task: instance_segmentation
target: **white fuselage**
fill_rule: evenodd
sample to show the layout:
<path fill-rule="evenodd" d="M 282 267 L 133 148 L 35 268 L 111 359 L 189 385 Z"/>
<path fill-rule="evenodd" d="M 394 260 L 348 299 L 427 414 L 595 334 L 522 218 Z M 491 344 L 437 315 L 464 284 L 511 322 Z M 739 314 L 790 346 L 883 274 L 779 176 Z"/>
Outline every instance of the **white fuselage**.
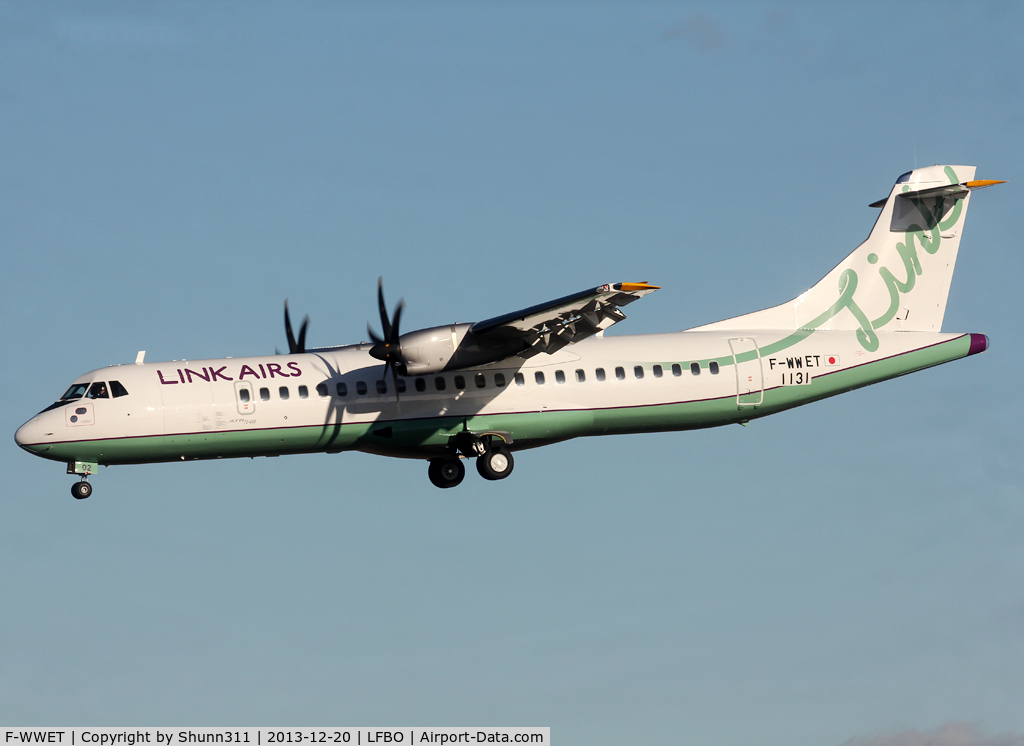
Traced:
<path fill-rule="evenodd" d="M 429 458 L 452 450 L 452 437 L 459 431 L 502 431 L 514 449 L 585 435 L 698 428 L 745 421 L 971 353 L 971 335 L 901 332 L 881 334 L 878 350 L 865 352 L 852 331 L 820 331 L 805 339 L 799 333 L 753 330 L 746 332 L 693 332 L 592 338 L 549 355 L 511 359 L 481 367 L 402 379 L 406 391 L 396 394 L 394 382 L 364 344 L 296 355 L 118 365 L 83 374 L 75 383 L 117 382 L 128 395 L 71 400 L 38 415 L 19 430 L 16 438 L 23 447 L 48 459 L 108 464 L 357 449 L 397 456 Z"/>

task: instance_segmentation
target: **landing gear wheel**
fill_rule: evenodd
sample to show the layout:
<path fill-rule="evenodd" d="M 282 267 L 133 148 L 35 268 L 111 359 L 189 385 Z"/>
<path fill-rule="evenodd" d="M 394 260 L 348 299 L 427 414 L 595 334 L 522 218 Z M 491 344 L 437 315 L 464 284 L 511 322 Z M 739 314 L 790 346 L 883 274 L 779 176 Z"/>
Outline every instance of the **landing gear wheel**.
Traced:
<path fill-rule="evenodd" d="M 72 485 L 71 491 L 73 497 L 80 500 L 88 498 L 92 494 L 93 489 L 90 483 L 85 481 L 81 481 Z"/>
<path fill-rule="evenodd" d="M 465 467 L 461 459 L 454 458 L 452 459 L 431 459 L 428 471 L 428 476 L 432 484 L 440 488 L 450 488 L 459 485 L 465 476 Z"/>
<path fill-rule="evenodd" d="M 514 461 L 510 451 L 503 449 L 494 449 L 486 452 L 475 460 L 479 474 L 486 479 L 494 481 L 506 478 L 510 475 L 514 467 Z"/>

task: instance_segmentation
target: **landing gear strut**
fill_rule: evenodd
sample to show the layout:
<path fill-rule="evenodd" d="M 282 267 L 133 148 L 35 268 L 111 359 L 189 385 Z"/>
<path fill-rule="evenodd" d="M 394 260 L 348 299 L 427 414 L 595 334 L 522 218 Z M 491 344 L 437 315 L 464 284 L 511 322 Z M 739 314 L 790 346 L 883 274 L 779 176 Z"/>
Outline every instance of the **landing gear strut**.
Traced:
<path fill-rule="evenodd" d="M 72 485 L 71 492 L 73 497 L 80 500 L 88 498 L 92 494 L 93 489 L 90 483 L 83 476 L 83 480 Z"/>
<path fill-rule="evenodd" d="M 450 488 L 459 485 L 465 476 L 465 468 L 460 458 L 451 458 L 431 459 L 428 471 L 428 476 L 432 484 L 440 488 Z"/>

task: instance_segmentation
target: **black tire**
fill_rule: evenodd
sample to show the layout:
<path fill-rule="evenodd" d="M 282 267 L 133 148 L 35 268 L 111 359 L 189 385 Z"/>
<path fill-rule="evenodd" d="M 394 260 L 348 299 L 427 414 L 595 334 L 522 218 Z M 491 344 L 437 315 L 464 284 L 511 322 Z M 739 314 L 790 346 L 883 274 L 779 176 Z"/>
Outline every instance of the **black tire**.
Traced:
<path fill-rule="evenodd" d="M 487 451 L 476 459 L 476 464 L 479 474 L 486 479 L 493 481 L 504 479 L 510 475 L 514 467 L 514 460 L 510 451 L 502 448 Z"/>
<path fill-rule="evenodd" d="M 83 481 L 73 484 L 71 490 L 73 497 L 80 500 L 88 498 L 92 494 L 93 489 L 90 483 Z"/>
<path fill-rule="evenodd" d="M 432 484 L 443 489 L 454 487 L 461 483 L 465 475 L 465 467 L 461 459 L 454 458 L 452 459 L 431 459 L 428 471 L 428 476 Z"/>

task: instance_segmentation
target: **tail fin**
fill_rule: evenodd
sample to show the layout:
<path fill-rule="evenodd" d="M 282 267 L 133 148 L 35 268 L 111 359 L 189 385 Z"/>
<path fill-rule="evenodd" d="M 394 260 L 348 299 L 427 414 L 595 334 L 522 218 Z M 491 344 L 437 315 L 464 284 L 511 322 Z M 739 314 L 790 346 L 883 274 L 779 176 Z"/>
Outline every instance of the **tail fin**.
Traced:
<path fill-rule="evenodd" d="M 937 165 L 908 172 L 899 178 L 888 197 L 870 206 L 883 208 L 867 240 L 813 287 L 795 299 L 775 307 L 696 328 L 700 330 L 742 329 L 811 329 L 854 330 L 867 350 L 877 347 L 876 330 L 940 331 L 971 191 L 1000 181 L 974 181 L 975 167 Z"/>

